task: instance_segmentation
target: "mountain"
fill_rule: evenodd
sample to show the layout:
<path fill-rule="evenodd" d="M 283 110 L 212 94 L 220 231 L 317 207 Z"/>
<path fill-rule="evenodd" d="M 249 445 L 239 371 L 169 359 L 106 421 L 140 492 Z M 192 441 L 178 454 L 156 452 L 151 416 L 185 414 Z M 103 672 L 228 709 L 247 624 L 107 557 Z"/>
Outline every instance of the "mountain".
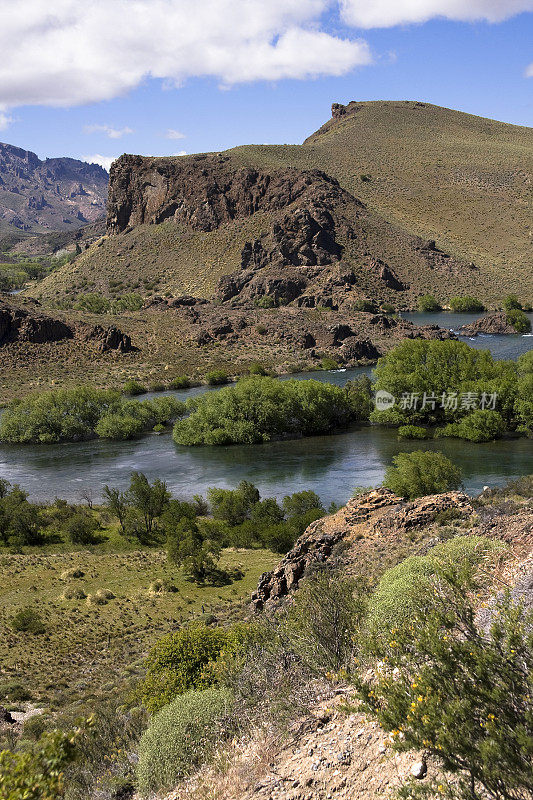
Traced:
<path fill-rule="evenodd" d="M 0 143 L 0 232 L 12 232 L 18 234 L 70 230 L 92 223 L 105 216 L 108 181 L 108 174 L 102 167 L 69 158 L 55 158 L 40 160 L 35 153 L 8 144 Z"/>
<path fill-rule="evenodd" d="M 412 306 L 417 296 L 430 291 L 444 301 L 452 294 L 473 294 L 496 306 L 504 294 L 515 292 L 525 300 L 533 300 L 531 201 L 533 166 L 533 129 L 513 126 L 426 104 L 411 101 L 333 104 L 331 119 L 301 145 L 282 146 L 250 145 L 219 153 L 176 158 L 122 156 L 111 169 L 106 239 L 86 251 L 74 265 L 54 273 L 38 288 L 41 299 L 73 292 L 76 286 L 90 280 L 91 290 L 112 296 L 114 286 L 159 294 L 189 294 L 234 304 L 262 301 L 312 307 L 340 308 L 370 297 L 400 308 Z"/>

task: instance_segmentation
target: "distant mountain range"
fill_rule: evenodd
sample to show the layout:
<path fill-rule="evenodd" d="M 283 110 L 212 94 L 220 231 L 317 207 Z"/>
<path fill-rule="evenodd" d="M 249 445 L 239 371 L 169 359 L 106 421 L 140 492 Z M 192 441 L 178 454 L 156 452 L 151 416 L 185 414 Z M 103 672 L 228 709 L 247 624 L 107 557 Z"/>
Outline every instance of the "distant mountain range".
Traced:
<path fill-rule="evenodd" d="M 102 167 L 70 158 L 53 158 L 42 160 L 34 153 L 9 144 L 0 143 L 0 232 L 19 234 L 74 230 L 105 217 L 109 175 Z"/>

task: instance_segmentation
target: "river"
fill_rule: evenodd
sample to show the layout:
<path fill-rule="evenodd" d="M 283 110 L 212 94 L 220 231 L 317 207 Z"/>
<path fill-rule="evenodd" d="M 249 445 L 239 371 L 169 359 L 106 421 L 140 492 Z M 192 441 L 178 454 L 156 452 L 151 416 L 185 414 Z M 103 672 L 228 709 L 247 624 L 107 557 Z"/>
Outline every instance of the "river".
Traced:
<path fill-rule="evenodd" d="M 132 470 L 144 471 L 151 480 L 157 477 L 164 479 L 174 494 L 183 498 L 205 493 L 209 486 L 233 487 L 242 479 L 250 480 L 258 486 L 262 495 L 279 497 L 304 489 L 313 489 L 326 502 L 345 503 L 357 486 L 378 486 L 393 456 L 398 452 L 416 449 L 429 449 L 443 452 L 462 468 L 466 490 L 474 494 L 485 486 L 503 485 L 508 479 L 533 472 L 533 443 L 525 438 L 478 444 L 449 439 L 436 441 L 400 442 L 394 430 L 363 425 L 334 436 L 324 436 L 252 446 L 186 448 L 173 443 L 170 433 L 159 435 L 151 434 L 141 439 L 124 442 L 95 441 L 54 445 L 12 446 L 0 444 L 0 477 L 21 485 L 35 501 L 46 501 L 58 496 L 72 502 L 79 501 L 83 492 L 88 489 L 98 501 L 104 484 L 125 488 Z M 533 348 L 533 336 L 482 336 L 465 340 L 473 347 L 490 349 L 495 357 L 513 359 Z M 404 315 L 419 324 L 432 323 L 455 329 L 481 315 L 441 313 Z M 297 379 L 312 378 L 341 385 L 354 376 L 371 373 L 371 367 L 352 370 L 298 374 Z M 183 399 L 205 391 L 206 386 L 172 393 Z"/>

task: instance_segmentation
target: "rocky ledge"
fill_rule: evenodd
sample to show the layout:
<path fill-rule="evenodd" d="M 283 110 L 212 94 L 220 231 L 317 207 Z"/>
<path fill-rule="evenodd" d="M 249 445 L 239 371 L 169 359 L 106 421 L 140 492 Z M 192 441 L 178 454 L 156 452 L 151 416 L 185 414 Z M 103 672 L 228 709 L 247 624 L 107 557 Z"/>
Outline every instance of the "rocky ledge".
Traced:
<path fill-rule="evenodd" d="M 405 501 L 386 488 L 380 488 L 351 499 L 346 505 L 336 513 L 312 523 L 274 570 L 261 576 L 256 590 L 252 595 L 252 606 L 255 611 L 273 608 L 297 587 L 300 581 L 313 566 L 335 558 L 335 548 L 342 542 L 346 543 L 358 558 L 366 551 L 377 546 L 390 546 L 402 533 L 426 526 L 435 520 L 439 512 L 455 509 L 466 516 L 472 514 L 474 510 L 467 495 L 458 491 L 430 496 L 411 501 Z M 371 540 L 370 549 L 364 539 Z M 350 560 L 343 556 L 345 562 Z"/>

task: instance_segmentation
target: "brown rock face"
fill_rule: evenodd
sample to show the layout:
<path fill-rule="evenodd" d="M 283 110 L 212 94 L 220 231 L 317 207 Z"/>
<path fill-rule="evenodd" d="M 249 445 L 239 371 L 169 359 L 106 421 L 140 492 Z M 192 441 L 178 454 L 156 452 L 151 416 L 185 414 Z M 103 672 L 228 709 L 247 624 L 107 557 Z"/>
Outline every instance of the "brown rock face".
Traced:
<path fill-rule="evenodd" d="M 398 537 L 400 533 L 431 523 L 439 512 L 454 508 L 467 515 L 474 513 L 469 497 L 458 491 L 421 498 L 407 503 L 387 489 L 381 488 L 366 493 L 349 501 L 346 506 L 335 514 L 312 523 L 274 570 L 261 576 L 257 589 L 252 595 L 252 605 L 255 611 L 274 607 L 286 596 L 297 588 L 299 582 L 313 564 L 326 562 L 334 556 L 335 546 L 342 541 L 350 542 L 352 548 L 356 549 L 359 541 L 367 538 L 384 542 Z"/>
<path fill-rule="evenodd" d="M 171 218 L 199 231 L 213 231 L 224 223 L 251 216 L 258 211 L 278 211 L 301 197 L 312 185 L 323 183 L 327 192 L 343 192 L 335 180 L 318 171 L 306 172 L 294 169 L 271 172 L 252 168 L 235 169 L 229 157 L 200 155 L 184 159 L 152 158 L 124 155 L 112 164 L 108 205 L 107 228 L 110 233 L 120 233 L 130 226 L 145 224 L 157 224 Z"/>
<path fill-rule="evenodd" d="M 15 341 L 21 341 L 33 343 L 40 343 L 51 342 L 73 337 L 73 329 L 61 320 L 54 319 L 39 313 L 35 307 L 30 310 L 18 308 L 2 303 L 0 307 L 0 346 Z"/>
<path fill-rule="evenodd" d="M 481 334 L 504 335 L 517 333 L 515 328 L 507 322 L 507 317 L 504 311 L 484 316 L 470 324 L 462 326 L 460 330 L 463 335 L 474 336 Z"/>

